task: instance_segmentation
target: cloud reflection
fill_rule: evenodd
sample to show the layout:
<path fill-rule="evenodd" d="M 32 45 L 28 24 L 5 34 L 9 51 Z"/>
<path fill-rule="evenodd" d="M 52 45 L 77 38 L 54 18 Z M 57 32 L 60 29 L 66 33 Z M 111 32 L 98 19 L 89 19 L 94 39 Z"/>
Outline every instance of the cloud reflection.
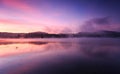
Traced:
<path fill-rule="evenodd" d="M 96 71 L 96 64 L 98 67 L 98 69 L 102 70 L 103 68 L 107 70 L 106 66 L 108 65 L 112 66 L 112 65 L 116 66 L 116 64 L 115 63 L 120 61 L 117 57 L 120 57 L 120 48 L 118 40 L 113 39 L 101 39 L 103 40 L 97 39 L 77 39 L 77 41 L 69 42 L 71 41 L 57 41 L 53 41 L 46 43 L 36 42 L 32 42 L 32 44 L 28 42 L 29 43 L 18 43 L 7 45 L 0 45 L 0 57 L 3 57 L 8 59 L 8 61 L 10 60 L 12 61 L 11 66 L 8 62 L 8 67 L 6 67 L 10 70 L 8 70 L 3 66 L 5 66 L 3 61 L 1 66 L 3 67 L 2 70 L 3 71 L 5 70 L 6 73 L 4 74 L 21 74 L 25 73 L 28 74 L 32 74 L 37 73 L 35 74 L 44 73 L 58 73 L 62 71 L 62 74 L 66 74 L 64 73 L 67 72 L 71 74 L 71 71 L 81 73 L 85 71 L 91 72 L 92 71 Z M 101 69 L 101 64 L 103 64 L 104 62 L 104 67 Z M 21 59 L 22 59 L 22 61 L 18 61 Z M 18 47 L 16 50 L 16 46 Z M 105 63 L 108 62 L 110 63 Z M 15 60 L 17 61 L 14 61 Z M 115 61 L 112 61 L 113 60 Z"/>

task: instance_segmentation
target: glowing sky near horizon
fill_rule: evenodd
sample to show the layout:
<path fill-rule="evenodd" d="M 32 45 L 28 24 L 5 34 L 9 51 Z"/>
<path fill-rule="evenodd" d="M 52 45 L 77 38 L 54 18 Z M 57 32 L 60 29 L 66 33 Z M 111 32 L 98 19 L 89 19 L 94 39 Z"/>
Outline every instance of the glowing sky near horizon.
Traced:
<path fill-rule="evenodd" d="M 112 1 L 106 0 L 0 0 L 0 32 L 27 32 L 42 31 L 52 33 L 63 33 L 74 32 L 78 32 L 85 28 L 86 31 L 90 31 L 91 29 L 98 30 L 114 30 L 119 31 L 120 28 L 119 23 L 119 17 L 118 13 L 120 12 L 119 9 L 120 4 L 119 0 L 110 0 Z M 105 17 L 111 16 L 109 17 L 113 19 L 111 20 L 114 22 L 109 22 L 108 19 L 110 19 Z M 97 21 L 93 21 L 90 20 L 95 18 L 96 19 L 97 17 Z M 86 21 L 90 21 L 87 25 L 84 25 L 85 22 L 86 24 Z M 92 26 L 91 23 L 91 22 L 92 22 Z M 103 18 L 107 18 L 105 19 Z"/>

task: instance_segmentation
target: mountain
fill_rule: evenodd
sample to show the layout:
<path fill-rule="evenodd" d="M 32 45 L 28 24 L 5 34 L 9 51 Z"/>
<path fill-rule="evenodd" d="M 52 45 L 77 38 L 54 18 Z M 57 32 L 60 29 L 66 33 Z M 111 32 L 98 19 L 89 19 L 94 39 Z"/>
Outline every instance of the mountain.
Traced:
<path fill-rule="evenodd" d="M 49 34 L 45 32 L 32 32 L 30 33 L 26 33 L 24 36 L 24 38 L 36 38 L 37 37 L 38 38 L 42 38 L 47 35 Z"/>
<path fill-rule="evenodd" d="M 22 34 L 26 34 L 24 33 L 14 33 L 4 32 L 0 32 L 0 38 L 19 38 Z"/>
<path fill-rule="evenodd" d="M 120 37 L 120 32 L 114 31 L 99 31 L 97 32 L 80 32 L 76 34 L 78 37 Z"/>
<path fill-rule="evenodd" d="M 112 37 L 113 38 L 120 37 L 120 32 L 112 31 L 100 31 L 96 32 L 81 32 L 74 34 L 51 34 L 44 32 L 38 32 L 24 33 L 14 33 L 4 32 L 0 32 L 0 38 L 62 38 L 75 37 Z"/>

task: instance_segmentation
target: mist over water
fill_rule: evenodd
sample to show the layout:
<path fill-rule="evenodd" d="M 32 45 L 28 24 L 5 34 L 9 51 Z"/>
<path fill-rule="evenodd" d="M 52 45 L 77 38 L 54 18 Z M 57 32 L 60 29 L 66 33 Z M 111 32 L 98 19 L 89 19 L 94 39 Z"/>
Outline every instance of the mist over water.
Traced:
<path fill-rule="evenodd" d="M 67 38 L 69 39 L 65 38 L 58 39 L 52 38 L 54 39 L 0 39 L 0 74 L 82 74 L 94 74 L 92 73 L 99 74 L 107 74 L 111 73 L 114 74 L 118 74 L 120 73 L 119 68 L 120 70 L 120 59 L 119 61 L 120 53 L 120 48 L 119 43 L 120 45 L 120 39 L 110 38 Z"/>

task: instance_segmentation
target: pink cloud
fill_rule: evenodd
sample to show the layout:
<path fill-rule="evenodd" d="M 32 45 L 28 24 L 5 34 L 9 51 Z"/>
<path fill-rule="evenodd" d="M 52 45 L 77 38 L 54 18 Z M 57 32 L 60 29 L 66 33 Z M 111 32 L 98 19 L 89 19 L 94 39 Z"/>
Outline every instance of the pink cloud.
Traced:
<path fill-rule="evenodd" d="M 42 23 L 38 20 L 39 18 L 39 16 L 37 17 L 30 15 L 26 13 L 18 13 L 14 12 L 14 13 L 7 10 L 0 10 L 0 17 L 1 15 L 0 19 L 0 23 L 4 23 L 13 24 L 20 25 L 21 23 L 21 26 L 24 22 L 25 24 L 24 25 L 28 25 L 26 23 L 29 23 L 29 25 L 33 23 L 34 25 L 39 23 L 40 24 Z"/>
<path fill-rule="evenodd" d="M 6 9 L 0 10 L 0 14 L 4 17 L 0 17 L 0 24 L 3 23 L 4 25 L 8 25 L 14 27 L 13 25 L 19 26 L 20 25 L 27 27 L 30 29 L 32 28 L 35 31 L 40 31 L 41 29 L 46 32 L 57 33 L 61 32 L 63 30 L 61 29 L 65 27 L 60 24 L 62 24 L 60 20 L 53 18 L 52 19 L 47 15 L 43 15 L 45 14 L 38 11 L 40 10 L 38 10 L 30 5 L 31 4 L 28 4 L 22 1 L 25 1 L 23 0 L 2 0 L 3 4 L 8 7 L 22 11 L 23 12 L 11 12 L 11 10 L 4 10 Z M 61 12 L 56 11 L 56 12 L 50 14 L 50 15 L 58 17 L 63 15 L 65 15 Z M 46 4 L 46 6 L 50 6 L 47 4 Z M 49 7 L 45 7 L 47 8 Z M 63 24 L 65 24 L 64 22 Z"/>
<path fill-rule="evenodd" d="M 0 23 L 5 24 L 21 24 L 23 23 L 17 20 L 4 19 L 0 19 Z"/>
<path fill-rule="evenodd" d="M 29 14 L 34 13 L 39 13 L 40 14 L 35 8 L 28 4 L 24 2 L 21 1 L 23 0 L 2 0 L 3 4 L 6 6 L 17 9 L 24 12 L 28 14 L 31 13 Z"/>

